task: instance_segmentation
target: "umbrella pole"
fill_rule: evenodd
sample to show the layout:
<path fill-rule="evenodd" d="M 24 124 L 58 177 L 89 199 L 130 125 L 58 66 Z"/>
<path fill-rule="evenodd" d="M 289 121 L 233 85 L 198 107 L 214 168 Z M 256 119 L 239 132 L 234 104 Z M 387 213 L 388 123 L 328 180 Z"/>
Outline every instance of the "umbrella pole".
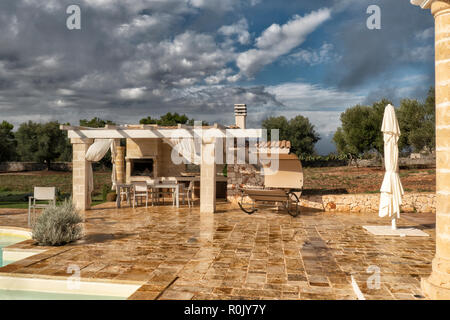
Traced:
<path fill-rule="evenodd" d="M 396 218 L 397 217 L 393 216 L 392 221 L 392 230 L 396 230 L 397 229 L 396 224 Z"/>

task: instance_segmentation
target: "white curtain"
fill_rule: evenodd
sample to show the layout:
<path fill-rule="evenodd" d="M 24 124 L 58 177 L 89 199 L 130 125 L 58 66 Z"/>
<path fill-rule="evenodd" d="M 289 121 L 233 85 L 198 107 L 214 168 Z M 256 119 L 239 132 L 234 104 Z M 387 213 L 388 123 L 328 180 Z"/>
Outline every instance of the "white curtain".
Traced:
<path fill-rule="evenodd" d="M 93 173 L 92 166 L 92 162 L 97 162 L 101 160 L 105 156 L 109 149 L 111 149 L 112 165 L 113 163 L 112 173 L 112 177 L 113 190 L 116 184 L 115 161 L 115 139 L 95 139 L 94 143 L 91 145 L 86 153 L 85 159 L 90 162 L 89 166 L 88 175 L 89 175 L 88 180 L 88 186 L 89 204 L 91 201 L 91 194 L 94 188 Z"/>
<path fill-rule="evenodd" d="M 117 180 L 116 173 L 116 166 L 115 162 L 116 154 L 116 140 L 112 139 L 111 147 L 111 155 L 112 169 L 112 173 L 111 177 L 112 185 L 111 190 L 116 190 L 116 184 Z"/>
<path fill-rule="evenodd" d="M 172 146 L 175 151 L 185 159 L 184 163 L 190 163 L 198 165 L 201 163 L 200 149 L 201 147 L 199 142 L 195 142 L 193 138 L 171 138 L 169 139 L 164 139 L 165 142 Z"/>

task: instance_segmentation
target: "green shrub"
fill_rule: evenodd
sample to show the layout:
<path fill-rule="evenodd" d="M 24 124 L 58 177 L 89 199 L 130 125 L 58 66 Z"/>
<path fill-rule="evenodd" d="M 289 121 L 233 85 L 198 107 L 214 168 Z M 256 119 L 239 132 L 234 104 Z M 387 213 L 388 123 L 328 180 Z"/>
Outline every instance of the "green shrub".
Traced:
<path fill-rule="evenodd" d="M 7 187 L 1 187 L 0 185 L 0 192 L 7 192 L 12 191 L 11 188 Z"/>
<path fill-rule="evenodd" d="M 105 201 L 107 200 L 107 196 L 111 191 L 111 186 L 110 186 L 106 184 L 105 183 L 102 187 L 102 200 Z"/>
<path fill-rule="evenodd" d="M 39 245 L 50 246 L 57 246 L 66 244 L 79 239 L 82 237 L 82 226 L 79 224 L 83 221 L 77 209 L 73 205 L 71 199 L 66 199 L 61 206 L 54 206 L 44 209 L 43 213 L 38 218 L 32 229 L 32 237 Z"/>

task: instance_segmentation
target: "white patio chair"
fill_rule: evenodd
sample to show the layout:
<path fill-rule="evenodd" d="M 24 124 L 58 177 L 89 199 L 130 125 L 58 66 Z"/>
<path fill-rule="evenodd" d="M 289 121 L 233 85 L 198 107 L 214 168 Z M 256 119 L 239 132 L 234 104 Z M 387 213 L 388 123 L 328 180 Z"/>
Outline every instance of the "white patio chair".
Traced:
<path fill-rule="evenodd" d="M 116 186 L 116 193 L 119 198 L 120 196 L 120 200 L 118 201 L 129 201 L 130 192 L 129 191 L 127 188 L 121 188 L 120 187 L 120 192 L 117 191 L 119 188 L 117 187 Z"/>
<path fill-rule="evenodd" d="M 187 200 L 189 208 L 191 207 L 191 201 L 193 201 L 192 197 L 194 190 L 194 181 L 190 181 L 187 189 L 184 184 L 180 184 L 179 195 L 183 197 L 183 204 L 185 204 L 185 200 L 187 197 Z"/>
<path fill-rule="evenodd" d="M 156 201 L 157 205 L 159 202 L 159 198 L 158 200 L 159 193 L 158 189 L 152 187 L 156 184 L 160 183 L 160 178 L 157 177 L 157 178 L 148 179 L 146 180 L 147 188 L 148 191 L 152 202 L 152 207 Z"/>
<path fill-rule="evenodd" d="M 42 209 L 55 205 L 56 199 L 56 187 L 34 187 L 34 192 L 33 196 L 29 196 L 28 211 L 28 225 L 30 228 L 35 219 L 35 208 Z M 36 203 L 36 201 L 49 201 L 46 203 Z M 33 215 L 31 215 L 31 209 L 33 209 Z"/>
<path fill-rule="evenodd" d="M 141 198 L 142 200 L 145 196 L 146 203 L 145 201 L 146 207 L 147 209 L 148 205 L 148 196 L 149 194 L 148 189 L 147 182 L 143 181 L 134 181 L 132 182 L 133 186 L 133 208 L 135 207 L 135 203 L 137 206 L 136 198 Z"/>

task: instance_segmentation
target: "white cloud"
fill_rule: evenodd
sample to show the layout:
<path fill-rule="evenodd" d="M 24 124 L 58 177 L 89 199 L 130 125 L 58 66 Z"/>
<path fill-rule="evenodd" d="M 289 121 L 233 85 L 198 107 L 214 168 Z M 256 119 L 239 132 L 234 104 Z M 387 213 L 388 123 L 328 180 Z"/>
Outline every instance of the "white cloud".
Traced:
<path fill-rule="evenodd" d="M 282 115 L 290 118 L 300 114 L 309 118 L 316 128 L 319 133 L 333 133 L 340 124 L 339 115 L 347 108 L 362 102 L 366 96 L 362 95 L 338 90 L 334 88 L 324 88 L 318 85 L 306 83 L 291 82 L 279 85 L 266 87 L 266 90 L 275 96 L 275 98 L 287 107 L 282 110 Z"/>
<path fill-rule="evenodd" d="M 75 94 L 75 91 L 68 89 L 67 89 L 62 88 L 57 90 L 57 93 L 63 96 L 70 96 Z"/>
<path fill-rule="evenodd" d="M 129 23 L 120 25 L 115 31 L 118 35 L 123 36 L 130 36 L 136 33 L 140 32 L 145 31 L 151 27 L 157 25 L 160 21 L 160 19 L 153 16 L 146 15 L 142 15 L 137 17 L 136 17 Z"/>
<path fill-rule="evenodd" d="M 176 15 L 187 13 L 193 13 L 196 9 L 191 7 L 189 4 L 189 0 L 163 0 L 165 1 L 157 0 L 81 0 L 84 2 L 80 6 L 81 8 L 90 7 L 96 10 L 106 11 L 104 12 L 123 14 L 123 12 L 134 14 L 136 14 L 148 9 L 159 13 L 164 12 Z"/>
<path fill-rule="evenodd" d="M 423 31 L 416 34 L 415 37 L 420 40 L 426 40 L 434 37 L 434 27 L 431 27 L 424 30 Z"/>
<path fill-rule="evenodd" d="M 271 63 L 281 56 L 287 53 L 305 41 L 307 36 L 314 31 L 317 27 L 330 18 L 330 10 L 325 8 L 311 13 L 302 17 L 295 14 L 292 20 L 281 26 L 277 24 L 273 24 L 262 33 L 256 40 L 256 49 L 251 49 L 240 54 L 237 59 L 237 65 L 244 74 L 248 76 L 252 76 L 264 66 Z"/>
<path fill-rule="evenodd" d="M 399 79 L 398 80 L 399 83 L 411 83 L 413 84 L 422 83 L 420 82 L 425 83 L 430 80 L 430 76 L 426 74 L 412 74 L 414 75 L 409 75 L 401 78 Z"/>
<path fill-rule="evenodd" d="M 223 26 L 218 30 L 219 33 L 224 35 L 227 36 L 231 36 L 236 35 L 237 37 L 238 42 L 242 44 L 248 44 L 250 40 L 250 35 L 248 31 L 248 24 L 246 19 L 242 18 L 236 23 L 231 25 Z"/>
<path fill-rule="evenodd" d="M 204 9 L 210 9 L 224 11 L 230 11 L 234 9 L 239 3 L 239 1 L 237 0 L 189 0 L 189 4 L 193 6 L 194 7 Z"/>
<path fill-rule="evenodd" d="M 54 101 L 54 103 L 52 107 L 62 108 L 66 107 L 70 105 L 71 104 L 66 101 L 62 99 L 57 99 L 59 100 Z"/>
<path fill-rule="evenodd" d="M 17 16 L 12 16 L 9 25 L 9 30 L 8 34 L 12 37 L 16 37 L 18 35 L 19 31 L 19 25 L 18 21 Z"/>
<path fill-rule="evenodd" d="M 208 84 L 217 84 L 221 82 L 222 82 L 228 78 L 227 75 L 231 73 L 233 71 L 229 68 L 227 68 L 221 70 L 214 75 L 212 75 L 206 78 L 205 81 Z"/>
<path fill-rule="evenodd" d="M 401 59 L 406 62 L 422 62 L 432 60 L 434 59 L 434 48 L 431 44 L 426 46 L 421 46 L 413 48 L 412 49 L 407 51 Z"/>
<path fill-rule="evenodd" d="M 141 98 L 145 95 L 146 88 L 144 87 L 139 87 L 137 88 L 127 88 L 119 90 L 119 96 L 124 99 L 131 100 L 135 100 Z"/>
<path fill-rule="evenodd" d="M 137 83 L 154 78 L 159 78 L 159 82 L 154 85 L 168 85 L 173 84 L 179 86 L 191 85 L 202 81 L 206 79 L 210 82 L 219 81 L 229 72 L 226 67 L 227 63 L 234 61 L 236 55 L 233 51 L 233 48 L 222 48 L 218 46 L 212 35 L 203 33 L 197 33 L 193 31 L 187 31 L 170 40 L 165 40 L 158 43 L 145 43 L 137 46 L 134 57 L 123 63 L 121 69 L 121 73 L 125 76 L 126 80 L 132 83 Z"/>
<path fill-rule="evenodd" d="M 53 56 L 43 56 L 39 57 L 36 59 L 39 65 L 44 68 L 50 68 L 48 69 L 56 68 L 59 66 L 60 62 L 60 57 L 56 55 L 51 55 Z"/>
<path fill-rule="evenodd" d="M 60 0 L 48 0 L 44 1 L 28 0 L 24 0 L 24 4 L 28 6 L 32 6 L 46 11 L 49 12 L 54 12 L 61 9 L 62 5 Z"/>
<path fill-rule="evenodd" d="M 113 87 L 118 83 L 119 79 L 116 77 L 112 77 L 110 74 L 94 71 L 83 76 L 78 80 L 74 82 L 71 86 L 72 89 L 93 90 L 102 90 L 106 88 Z"/>
<path fill-rule="evenodd" d="M 286 63 L 305 63 L 311 65 L 316 65 L 326 63 L 332 61 L 339 60 L 340 56 L 334 51 L 334 46 L 329 43 L 324 43 L 318 50 L 304 49 L 289 55 L 283 62 Z"/>

